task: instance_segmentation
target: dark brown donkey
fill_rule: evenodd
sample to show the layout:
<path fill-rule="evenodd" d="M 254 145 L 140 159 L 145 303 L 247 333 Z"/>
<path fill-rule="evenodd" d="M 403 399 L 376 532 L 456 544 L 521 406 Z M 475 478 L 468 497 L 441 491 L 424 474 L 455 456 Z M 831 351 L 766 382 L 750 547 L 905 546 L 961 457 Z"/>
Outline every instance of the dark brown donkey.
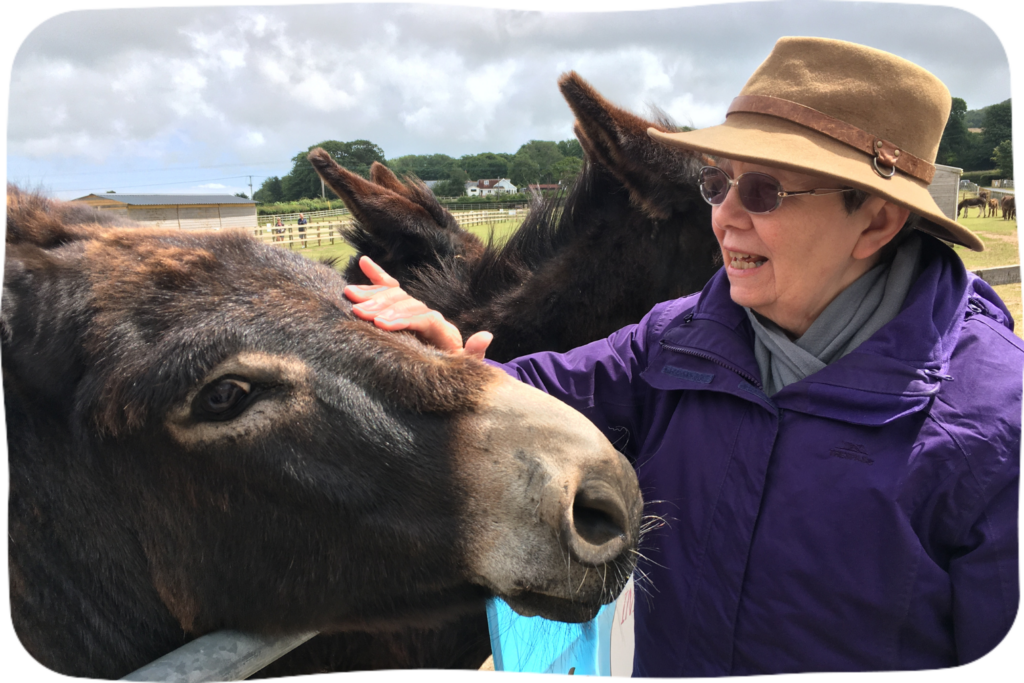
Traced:
<path fill-rule="evenodd" d="M 1015 219 L 1015 197 L 1011 195 L 1002 198 L 1001 202 L 1002 220 L 1011 220 Z"/>
<path fill-rule="evenodd" d="M 9 527 L 10 596 L 15 630 L 28 652 L 50 669 L 74 676 L 118 678 L 207 631 L 229 628 L 268 634 L 310 631 L 402 633 L 403 628 L 438 629 L 462 615 L 482 613 L 485 599 L 498 594 L 520 611 L 566 621 L 588 620 L 622 588 L 634 564 L 641 503 L 633 468 L 582 415 L 476 361 L 442 354 L 404 335 L 388 334 L 354 318 L 337 270 L 255 241 L 239 231 L 201 233 L 116 227 L 102 214 L 9 189 L 2 317 L 2 356 L 10 470 Z M 374 664 L 351 654 L 370 636 L 327 638 L 316 668 L 364 668 Z M 301 670 L 312 661 L 293 658 L 275 673 Z M 399 667 L 414 661 L 399 653 L 384 663 Z"/>
<path fill-rule="evenodd" d="M 484 243 L 461 227 L 424 184 L 409 178 L 405 184 L 380 163 L 371 168 L 371 182 L 336 165 L 326 153 L 314 151 L 309 157 L 326 182 L 343 198 L 358 223 L 347 237 L 357 250 L 345 273 L 353 282 L 367 282 L 356 264 L 359 254 L 368 254 L 402 282 L 406 289 L 455 321 L 465 336 L 484 328 L 497 334 L 487 356 L 501 361 L 537 350 L 565 350 L 597 339 L 641 318 L 655 303 L 699 290 L 721 264 L 717 244 L 710 226 L 710 209 L 696 190 L 696 174 L 703 160 L 669 150 L 648 138 L 647 128 L 671 129 L 667 121 L 650 122 L 612 105 L 574 72 L 561 77 L 559 85 L 576 118 L 575 132 L 585 150 L 585 166 L 564 201 L 538 201 L 522 227 L 501 247 Z M 389 652 L 407 665 L 478 667 L 489 651 L 486 618 L 482 612 L 465 617 L 441 632 L 412 630 L 380 637 L 359 635 L 367 652 Z M 319 638 L 300 649 L 296 656 L 346 645 L 350 642 Z"/>
<path fill-rule="evenodd" d="M 354 282 L 366 282 L 356 264 L 358 256 L 366 253 L 396 277 L 408 292 L 441 312 L 466 335 L 485 328 L 496 334 L 488 355 L 500 361 L 538 350 L 566 350 L 607 335 L 627 324 L 637 322 L 656 303 L 698 291 L 721 264 L 718 246 L 710 226 L 710 208 L 701 198 L 695 181 L 702 159 L 669 149 L 649 138 L 647 128 L 671 129 L 668 123 L 647 121 L 610 104 L 576 73 L 567 73 L 558 83 L 576 119 L 575 131 L 587 156 L 581 173 L 563 202 L 537 202 L 523 225 L 503 246 L 487 245 L 460 227 L 423 184 L 411 179 L 406 185 L 379 163 L 371 169 L 372 183 L 338 166 L 325 151 L 314 150 L 309 158 L 326 182 L 343 198 L 358 223 L 347 237 L 358 251 L 345 273 Z"/>
<path fill-rule="evenodd" d="M 978 217 L 981 218 L 986 209 L 988 201 L 989 200 L 985 197 L 977 197 L 967 198 L 960 201 L 957 207 L 958 211 L 957 216 L 960 216 L 961 211 L 963 211 L 964 217 L 968 217 L 968 211 L 970 207 L 978 207 Z"/>

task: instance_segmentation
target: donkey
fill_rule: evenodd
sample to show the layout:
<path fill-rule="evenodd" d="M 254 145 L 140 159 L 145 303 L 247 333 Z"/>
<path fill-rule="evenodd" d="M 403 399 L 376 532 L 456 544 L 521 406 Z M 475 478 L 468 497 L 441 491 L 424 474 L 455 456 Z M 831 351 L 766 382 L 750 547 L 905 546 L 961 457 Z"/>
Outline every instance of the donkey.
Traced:
<path fill-rule="evenodd" d="M 999 209 L 999 201 L 995 198 L 989 198 L 987 206 L 986 217 L 995 217 L 995 216 Z"/>
<path fill-rule="evenodd" d="M 537 200 L 524 224 L 503 245 L 485 244 L 459 226 L 422 183 L 408 177 L 405 185 L 380 163 L 371 167 L 371 182 L 338 166 L 325 152 L 316 149 L 308 155 L 317 172 L 347 204 L 358 224 L 346 236 L 357 251 L 344 273 L 352 282 L 367 283 L 357 264 L 359 256 L 367 254 L 395 276 L 407 291 L 439 311 L 467 335 L 485 328 L 496 334 L 487 355 L 499 361 L 540 350 L 563 351 L 597 339 L 638 320 L 657 302 L 698 291 L 721 264 L 720 251 L 710 227 L 710 208 L 698 193 L 697 174 L 704 159 L 670 150 L 648 138 L 647 128 L 672 129 L 666 120 L 650 122 L 610 104 L 573 71 L 562 76 L 558 84 L 576 119 L 575 132 L 586 154 L 583 169 L 563 202 Z"/>
<path fill-rule="evenodd" d="M 1004 220 L 1011 220 L 1015 219 L 1015 196 L 1009 195 L 1002 198 L 1001 202 L 1002 218 Z"/>
<path fill-rule="evenodd" d="M 10 595 L 14 628 L 26 650 L 42 664 L 65 675 L 116 679 L 201 634 L 224 628 L 266 633 L 424 630 L 483 610 L 486 598 L 497 594 L 520 612 L 571 622 L 586 621 L 618 594 L 633 568 L 642 502 L 631 466 L 584 417 L 476 360 L 439 353 L 409 336 L 385 333 L 353 316 L 337 269 L 255 241 L 240 231 L 194 233 L 118 226 L 106 215 L 9 188 L 5 271 L 0 330 L 10 469 L 9 528 Z M 344 660 L 325 668 L 353 668 Z"/>
<path fill-rule="evenodd" d="M 968 209 L 971 207 L 978 207 L 978 218 L 982 217 L 988 202 L 986 198 L 978 196 L 980 197 L 967 198 L 958 202 L 957 211 L 958 209 L 957 217 L 959 217 L 962 209 L 965 219 L 968 215 Z"/>

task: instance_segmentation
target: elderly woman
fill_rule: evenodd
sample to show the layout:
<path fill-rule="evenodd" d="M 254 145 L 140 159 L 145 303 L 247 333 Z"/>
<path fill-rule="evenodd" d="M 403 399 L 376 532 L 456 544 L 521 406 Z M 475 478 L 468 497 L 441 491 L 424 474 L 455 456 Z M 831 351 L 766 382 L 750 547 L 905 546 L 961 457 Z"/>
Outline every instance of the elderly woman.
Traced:
<path fill-rule="evenodd" d="M 681 133 L 649 132 L 664 144 L 707 154 L 718 160 L 701 172 L 701 191 L 712 207 L 712 225 L 725 264 L 699 294 L 657 305 L 640 323 L 566 354 L 538 353 L 508 363 L 505 371 L 583 411 L 634 462 L 649 510 L 667 522 L 645 536 L 639 568 L 646 596 L 636 601 L 635 676 L 708 676 L 783 672 L 936 668 L 972 661 L 993 649 L 1010 629 L 1018 604 L 1017 520 L 1023 351 L 1007 309 L 988 285 L 968 272 L 946 241 L 981 250 L 978 238 L 942 214 L 927 190 L 950 103 L 949 91 L 932 74 L 896 56 L 854 44 L 824 39 L 783 38 L 749 80 L 721 126 Z M 396 283 L 369 261 L 363 268 L 379 288 L 349 288 L 357 313 L 386 329 L 412 329 L 443 348 L 463 350 L 455 328 L 398 289 Z M 465 349 L 481 356 L 489 338 L 484 334 L 469 339 Z"/>

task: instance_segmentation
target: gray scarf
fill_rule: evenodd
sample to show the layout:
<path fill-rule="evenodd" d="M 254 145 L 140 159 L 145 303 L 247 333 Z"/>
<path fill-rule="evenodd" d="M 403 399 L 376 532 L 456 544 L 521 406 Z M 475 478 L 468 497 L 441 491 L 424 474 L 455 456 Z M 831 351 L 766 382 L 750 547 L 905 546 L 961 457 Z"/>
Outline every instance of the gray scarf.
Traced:
<path fill-rule="evenodd" d="M 784 387 L 816 372 L 853 350 L 898 314 L 916 276 L 921 244 L 920 236 L 912 233 L 898 248 L 892 260 L 878 264 L 847 287 L 827 306 L 801 337 L 793 341 L 772 321 L 745 308 L 755 333 L 755 356 L 760 370 L 765 393 L 770 396 Z"/>

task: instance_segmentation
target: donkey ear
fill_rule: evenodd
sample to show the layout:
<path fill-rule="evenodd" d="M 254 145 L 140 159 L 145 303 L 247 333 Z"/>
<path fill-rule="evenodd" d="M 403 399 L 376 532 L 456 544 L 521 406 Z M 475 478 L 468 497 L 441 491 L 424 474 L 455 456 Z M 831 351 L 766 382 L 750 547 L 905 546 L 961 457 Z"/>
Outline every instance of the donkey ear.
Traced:
<path fill-rule="evenodd" d="M 460 228 L 453 216 L 441 207 L 422 183 L 405 186 L 384 165 L 376 164 L 371 168 L 372 182 L 339 166 L 323 148 L 315 148 L 308 158 L 321 177 L 343 200 L 358 224 L 346 233 L 346 239 L 357 249 L 357 254 L 351 259 L 345 274 L 352 282 L 367 282 L 357 265 L 359 256 L 367 255 L 400 281 L 404 281 L 412 271 L 426 267 L 438 267 L 453 258 L 477 258 L 484 248 L 479 239 Z"/>
<path fill-rule="evenodd" d="M 651 217 L 657 219 L 667 218 L 673 210 L 673 194 L 677 192 L 680 184 L 692 184 L 696 157 L 685 152 L 673 150 L 651 139 L 646 132 L 651 127 L 665 131 L 672 130 L 671 126 L 664 122 L 651 122 L 611 104 L 574 71 L 560 76 L 559 87 L 576 118 L 574 129 L 589 161 L 601 165 L 616 177 L 629 191 L 632 203 Z"/>

